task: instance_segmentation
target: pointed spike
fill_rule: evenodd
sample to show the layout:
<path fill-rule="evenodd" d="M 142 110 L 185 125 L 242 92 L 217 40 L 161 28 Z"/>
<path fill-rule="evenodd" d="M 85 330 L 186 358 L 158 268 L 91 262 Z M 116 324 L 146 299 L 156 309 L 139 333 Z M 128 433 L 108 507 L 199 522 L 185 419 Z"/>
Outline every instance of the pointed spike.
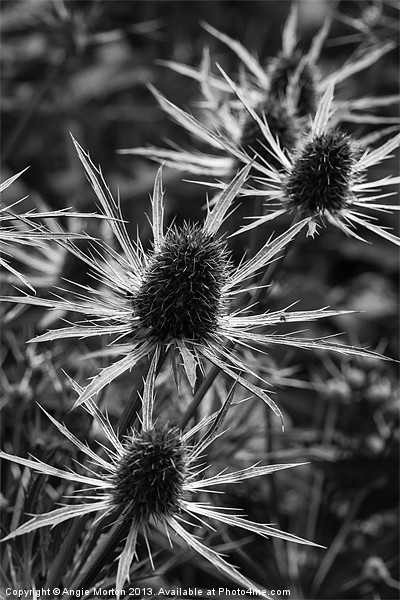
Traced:
<path fill-rule="evenodd" d="M 296 47 L 297 43 L 298 12 L 298 6 L 296 1 L 292 5 L 282 33 L 282 48 L 283 52 L 286 56 L 290 56 L 294 51 Z"/>
<path fill-rule="evenodd" d="M 152 221 L 154 241 L 155 248 L 157 251 L 161 247 L 163 240 L 163 221 L 164 211 L 163 200 L 164 192 L 162 188 L 162 167 L 161 165 L 157 172 L 157 173 L 154 185 L 153 194 L 151 202 L 152 206 Z"/>
<path fill-rule="evenodd" d="M 212 209 L 208 214 L 205 220 L 204 226 L 204 230 L 211 235 L 213 235 L 217 232 L 221 225 L 232 202 L 236 197 L 245 182 L 252 167 L 252 163 L 242 168 L 224 191 Z"/>
<path fill-rule="evenodd" d="M 312 125 L 311 132 L 312 135 L 317 136 L 322 135 L 326 130 L 327 125 L 332 113 L 332 104 L 334 96 L 335 80 L 331 81 L 323 95 L 319 103 L 315 117 Z"/>

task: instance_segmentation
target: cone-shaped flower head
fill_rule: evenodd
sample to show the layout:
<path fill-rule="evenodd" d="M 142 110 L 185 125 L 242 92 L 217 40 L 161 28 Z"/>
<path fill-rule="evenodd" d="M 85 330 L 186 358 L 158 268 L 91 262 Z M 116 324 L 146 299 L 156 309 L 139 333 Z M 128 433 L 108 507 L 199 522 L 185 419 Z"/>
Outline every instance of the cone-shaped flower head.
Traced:
<path fill-rule="evenodd" d="M 69 249 L 86 262 L 102 286 L 101 292 L 85 285 L 86 296 L 82 295 L 80 286 L 75 299 L 70 292 L 68 299 L 60 299 L 59 291 L 54 299 L 44 299 L 28 296 L 6 297 L 9 301 L 44 306 L 53 309 L 81 313 L 87 320 L 37 336 L 34 341 L 46 341 L 64 338 L 81 338 L 104 335 L 112 342 L 103 352 L 108 356 L 123 355 L 120 359 L 102 370 L 87 386 L 76 403 L 82 404 L 94 396 L 116 377 L 131 369 L 144 357 L 153 357 L 157 362 L 162 354 L 171 350 L 173 362 L 179 357 L 192 389 L 200 370 L 204 372 L 204 361 L 211 362 L 269 405 L 281 419 L 281 412 L 263 388 L 264 383 L 253 369 L 240 356 L 240 348 L 260 350 L 260 346 L 275 344 L 292 345 L 304 348 L 322 348 L 347 353 L 360 353 L 364 351 L 323 340 L 275 334 L 266 328 L 262 334 L 253 331 L 262 327 L 270 328 L 289 321 L 307 321 L 340 313 L 326 309 L 308 312 L 283 310 L 254 314 L 252 309 L 236 308 L 234 302 L 238 295 L 248 291 L 248 281 L 275 258 L 306 224 L 306 220 L 297 223 L 275 240 L 266 242 L 256 255 L 237 266 L 232 265 L 225 242 L 216 236 L 238 191 L 244 184 L 251 165 L 237 175 L 209 211 L 203 223 L 173 227 L 163 232 L 163 196 L 160 170 L 156 179 L 152 202 L 153 251 L 145 253 L 139 241 L 135 244 L 130 240 L 118 208 L 101 175 L 77 143 L 76 148 L 105 215 L 110 217 L 110 224 L 121 253 L 103 245 L 99 246 L 104 260 L 93 252 L 88 256 L 71 243 Z M 258 385 L 248 380 L 248 376 L 258 378 Z"/>
<path fill-rule="evenodd" d="M 284 183 L 284 191 L 290 205 L 306 215 L 323 214 L 327 211 L 333 215 L 338 213 L 349 204 L 349 200 L 352 196 L 352 187 L 355 182 L 355 174 L 354 169 L 358 158 L 351 142 L 350 137 L 338 130 L 334 130 L 308 139 L 294 159 L 291 170 Z"/>
<path fill-rule="evenodd" d="M 179 503 L 183 495 L 183 487 L 187 473 L 186 464 L 186 448 L 182 441 L 181 433 L 178 429 L 167 424 L 163 426 L 155 424 L 152 428 L 138 432 L 129 437 L 124 445 L 123 454 L 116 468 L 113 479 L 112 502 L 122 510 L 130 506 L 129 515 L 139 523 L 147 523 L 151 518 L 160 520 L 179 511 Z"/>
<path fill-rule="evenodd" d="M 190 532 L 197 520 L 211 528 L 219 522 L 267 537 L 271 536 L 302 544 L 312 543 L 264 524 L 250 521 L 236 511 L 215 507 L 211 501 L 196 502 L 196 495 L 201 492 L 216 493 L 220 487 L 296 466 L 291 464 L 247 467 L 233 472 L 207 473 L 200 462 L 210 444 L 221 435 L 220 428 L 232 399 L 232 391 L 220 412 L 206 418 L 186 433 L 168 424 L 153 424 L 151 413 L 154 400 L 153 393 L 155 364 L 153 360 L 146 382 L 143 400 L 143 425 L 139 431 L 132 431 L 121 443 L 109 423 L 91 400 L 84 407 L 94 418 L 108 441 L 109 447 L 102 446 L 103 454 L 98 454 L 80 441 L 64 426 L 48 415 L 57 429 L 87 457 L 90 467 L 81 466 L 79 472 L 59 469 L 35 459 L 26 459 L 0 452 L 0 457 L 46 475 L 65 480 L 76 486 L 74 494 L 75 502 L 42 514 L 36 515 L 5 537 L 3 542 L 45 527 L 56 525 L 79 516 L 92 514 L 97 517 L 91 527 L 102 528 L 102 517 L 117 516 L 118 533 L 110 532 L 125 544 L 119 555 L 115 586 L 120 591 L 129 577 L 131 566 L 137 554 L 137 541 L 140 534 L 145 537 L 150 562 L 153 566 L 150 534 L 154 528 L 166 533 L 172 545 L 176 536 L 230 579 L 247 589 L 260 593 L 260 589 L 232 566 L 218 553 Z M 197 442 L 194 436 L 202 429 L 208 430 Z M 75 583 L 85 579 L 85 566 Z M 103 548 L 107 548 L 108 538 L 105 532 Z"/>
<path fill-rule="evenodd" d="M 247 80 L 242 76 L 237 79 L 242 92 L 253 107 L 267 98 L 273 101 L 284 101 L 292 107 L 294 114 L 300 117 L 315 114 L 319 100 L 329 85 L 334 81 L 338 84 L 374 64 L 383 56 L 396 47 L 394 42 L 376 42 L 368 47 L 358 50 L 333 72 L 324 74 L 318 63 L 325 42 L 329 33 L 333 17 L 333 10 L 329 11 L 321 28 L 313 38 L 307 51 L 299 50 L 298 19 L 298 2 L 293 2 L 282 33 L 282 49 L 276 56 L 268 59 L 265 66 L 239 42 L 205 23 L 204 28 L 213 36 L 235 53 L 244 68 L 250 76 Z M 340 119 L 359 122 L 388 122 L 385 117 L 370 116 L 366 111 L 371 108 L 398 103 L 398 95 L 355 99 L 335 100 Z M 169 61 L 165 63 L 175 71 L 195 79 L 204 85 L 204 72 Z M 232 92 L 223 80 L 214 75 L 209 75 L 209 85 L 214 89 L 228 94 Z"/>
<path fill-rule="evenodd" d="M 314 113 L 316 109 L 318 93 L 317 88 L 318 75 L 315 65 L 304 59 L 300 51 L 294 51 L 288 55 L 283 52 L 279 54 L 268 63 L 267 72 L 269 79 L 268 93 L 271 100 L 280 101 L 284 101 L 287 97 L 288 89 L 292 89 L 292 100 L 296 108 L 296 112 L 299 116 L 303 116 Z"/>
<path fill-rule="evenodd" d="M 273 138 L 277 140 L 281 149 L 292 150 L 301 130 L 309 131 L 308 116 L 314 116 L 321 98 L 333 81 L 337 86 L 357 73 L 368 68 L 396 46 L 393 42 L 379 43 L 352 56 L 336 70 L 323 76 L 317 65 L 323 46 L 329 32 L 332 19 L 330 12 L 321 28 L 314 37 L 307 52 L 301 52 L 298 48 L 298 5 L 294 2 L 282 34 L 282 49 L 277 56 L 268 60 L 266 68 L 240 43 L 207 24 L 203 24 L 204 28 L 236 54 L 249 76 L 236 78 L 239 83 L 232 84 L 220 67 L 221 78 L 211 72 L 209 54 L 205 51 L 202 63 L 199 69 L 166 60 L 166 65 L 181 74 L 197 80 L 201 86 L 206 119 L 197 119 L 168 100 L 152 87 L 153 94 L 166 114 L 184 128 L 203 145 L 207 144 L 213 152 L 208 153 L 197 150 L 160 149 L 151 147 L 119 150 L 120 154 L 132 154 L 146 157 L 182 171 L 216 177 L 231 177 L 238 164 L 246 164 L 256 153 L 275 168 L 280 168 L 268 138 L 262 135 L 258 126 L 243 110 L 243 106 L 233 95 L 238 91 L 245 101 L 263 122 L 267 123 Z M 333 99 L 335 112 L 333 125 L 347 121 L 359 123 L 385 123 L 397 127 L 397 118 L 374 115 L 375 109 L 398 103 L 399 95 L 377 97 Z"/>
<path fill-rule="evenodd" d="M 141 325 L 161 342 L 173 339 L 184 339 L 203 342 L 218 329 L 218 319 L 224 312 L 222 293 L 223 286 L 227 281 L 231 267 L 226 245 L 206 232 L 199 224 L 168 229 L 159 251 L 153 255 L 145 272 L 140 287 L 132 299 L 134 315 L 140 318 Z"/>
<path fill-rule="evenodd" d="M 227 104 L 221 107 L 219 101 L 215 98 L 206 112 L 209 116 L 207 125 L 172 103 L 154 88 L 149 86 L 161 107 L 169 116 L 193 135 L 204 145 L 208 145 L 213 154 L 209 154 L 193 150 L 174 150 L 143 147 L 120 150 L 119 154 L 132 154 L 146 157 L 176 169 L 199 175 L 212 175 L 220 177 L 231 178 L 239 165 L 245 164 L 256 155 L 273 160 L 268 149 L 268 143 L 257 124 L 247 113 L 242 104 L 236 101 L 231 106 Z M 278 100 L 264 96 L 257 101 L 254 109 L 260 117 L 268 123 L 272 134 L 282 147 L 291 150 L 298 139 L 300 127 L 292 106 L 284 99 Z"/>

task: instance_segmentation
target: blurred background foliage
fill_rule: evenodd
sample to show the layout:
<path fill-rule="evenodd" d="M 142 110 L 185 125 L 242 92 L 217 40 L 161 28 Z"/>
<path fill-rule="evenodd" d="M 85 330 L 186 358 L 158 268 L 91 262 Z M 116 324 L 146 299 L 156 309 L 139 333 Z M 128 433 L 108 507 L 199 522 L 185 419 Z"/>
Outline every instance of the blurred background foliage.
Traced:
<path fill-rule="evenodd" d="M 114 194 L 119 190 L 124 215 L 134 238 L 138 226 L 143 244 L 148 247 L 150 229 L 145 216 L 157 166 L 142 158 L 118 155 L 117 149 L 153 144 L 162 147 L 167 139 L 182 147 L 193 143 L 188 134 L 165 117 L 146 85 L 152 84 L 174 103 L 200 115 L 198 84 L 158 64 L 161 58 L 199 66 L 204 46 L 210 46 L 212 60 L 221 64 L 227 72 L 237 72 L 237 58 L 201 27 L 203 20 L 241 42 L 264 61 L 281 48 L 281 32 L 292 3 L 285 1 L 193 1 L 1 0 L 1 57 L 2 179 L 30 167 L 3 197 L 8 204 L 25 196 L 24 209 L 42 206 L 94 211 L 94 198 L 69 138 L 70 131 L 101 168 Z M 213 543 L 225 548 L 247 576 L 271 588 L 290 589 L 294 598 L 327 599 L 398 598 L 398 479 L 399 405 L 397 365 L 393 362 L 342 359 L 324 354 L 273 348 L 269 357 L 261 354 L 252 358 L 275 388 L 276 400 L 285 413 L 286 429 L 283 434 L 260 404 L 252 400 L 231 413 L 226 443 L 209 456 L 216 469 L 261 460 L 273 462 L 309 461 L 307 466 L 229 488 L 222 502 L 243 509 L 252 520 L 275 523 L 281 528 L 326 546 L 327 550 L 285 544 L 280 540 L 236 539 L 231 532 L 210 533 Z M 398 359 L 398 256 L 389 244 L 378 239 L 367 245 L 345 237 L 336 229 L 330 227 L 314 240 L 302 238 L 286 261 L 284 274 L 270 297 L 270 309 L 278 309 L 297 301 L 299 311 L 329 306 L 362 312 L 312 325 L 314 335 L 345 333 L 352 344 L 367 346 Z M 74 397 L 62 372 L 64 368 L 76 379 L 89 376 L 100 363 L 96 356 L 82 365 L 81 353 L 97 349 L 80 343 L 24 344 L 31 337 L 48 326 L 49 318 L 40 308 L 5 308 L 2 339 L 2 438 L 5 449 L 20 454 L 28 451 L 43 459 L 64 465 L 78 457 L 57 436 L 36 405 L 37 401 L 81 437 L 97 435 L 82 410 L 69 413 Z M 398 2 L 343 1 L 335 3 L 338 12 L 319 64 L 328 73 L 363 45 L 398 37 Z M 68 485 L 57 480 L 40 484 L 33 475 L 24 474 L 24 485 L 15 483 L 8 466 L 3 470 L 4 526 L 9 529 L 40 495 L 43 506 L 68 492 Z M 398 52 L 396 48 L 373 66 L 345 82 L 344 97 L 398 93 Z M 206 190 L 183 180 L 181 174 L 164 169 L 168 222 L 201 219 Z M 158 574 L 161 582 L 210 588 L 221 580 L 199 559 L 178 551 L 173 555 L 165 543 L 166 574 Z M 49 245 L 48 255 L 37 250 L 40 295 L 49 293 L 49 284 L 69 286 L 61 277 L 85 284 L 85 266 L 67 263 L 59 248 Z M 31 570 L 23 578 L 35 577 L 38 586 L 60 536 L 58 529 L 43 534 L 42 548 L 23 548 L 24 541 L 15 542 L 14 571 L 25 573 L 28 552 Z M 321 25 L 331 2 L 299 0 L 301 45 L 305 47 Z M 102 399 L 115 421 L 130 393 L 131 374 L 110 385 Z M 183 414 L 186 400 L 178 398 L 167 374 L 160 373 L 158 394 L 161 406 Z M 210 407 L 227 392 L 229 383 L 220 378 L 208 400 Z M 398 169 L 395 159 L 377 167 L 382 177 Z M 239 236 L 232 246 L 236 258 L 246 251 L 246 240 Z M 366 134 L 376 126 L 348 124 L 349 132 Z M 396 105 L 380 109 L 381 116 L 398 117 Z M 398 230 L 398 224 L 391 215 L 382 215 L 383 223 Z M 99 237 L 106 235 L 97 220 L 89 232 Z M 284 220 L 274 227 L 277 234 L 290 224 Z M 228 225 L 231 230 L 239 224 L 240 211 Z M 11 560 L 7 553 L 2 566 L 6 572 Z"/>

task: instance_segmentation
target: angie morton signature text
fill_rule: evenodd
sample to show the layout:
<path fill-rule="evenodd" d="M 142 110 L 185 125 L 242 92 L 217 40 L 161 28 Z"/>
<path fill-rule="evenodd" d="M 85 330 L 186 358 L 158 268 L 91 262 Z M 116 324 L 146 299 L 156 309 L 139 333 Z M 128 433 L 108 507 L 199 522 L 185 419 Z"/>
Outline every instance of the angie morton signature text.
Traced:
<path fill-rule="evenodd" d="M 279 596 L 290 597 L 290 590 L 260 590 L 258 593 L 251 590 L 222 588 L 212 588 L 208 589 L 200 588 L 172 588 L 132 587 L 128 589 L 103 588 L 79 589 L 62 588 L 20 589 L 15 589 L 7 587 L 5 591 L 7 597 L 28 598 L 39 598 L 48 597 L 53 599 L 57 597 L 72 597 L 77 598 L 89 597 L 122 597 L 131 596 L 140 598 L 147 597 L 187 597 L 192 599 L 196 598 L 209 597 L 245 596 L 253 595 L 258 597 L 275 596 Z"/>

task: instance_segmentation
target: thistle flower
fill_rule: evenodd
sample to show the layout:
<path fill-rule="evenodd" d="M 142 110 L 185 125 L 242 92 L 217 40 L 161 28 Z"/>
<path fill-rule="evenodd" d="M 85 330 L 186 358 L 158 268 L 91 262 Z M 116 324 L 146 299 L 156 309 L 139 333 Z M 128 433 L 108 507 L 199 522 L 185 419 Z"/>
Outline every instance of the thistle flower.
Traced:
<path fill-rule="evenodd" d="M 331 83 L 335 81 L 338 86 L 352 76 L 370 67 L 386 54 L 396 47 L 396 43 L 376 40 L 373 46 L 357 50 L 345 63 L 332 72 L 325 75 L 317 63 L 331 27 L 332 13 L 328 14 L 321 28 L 314 37 L 307 52 L 303 52 L 298 49 L 298 4 L 293 3 L 282 33 L 282 50 L 264 65 L 239 42 L 204 22 L 205 30 L 233 51 L 249 74 L 250 78 L 238 77 L 241 92 L 246 95 L 253 108 L 267 97 L 277 101 L 283 101 L 292 106 L 297 116 L 306 116 L 314 113 L 321 97 Z M 369 97 L 363 100 L 361 104 L 359 99 L 335 100 L 337 110 L 342 120 L 366 123 L 371 122 L 388 122 L 388 118 L 371 115 L 363 111 L 381 106 L 398 103 L 399 95 L 389 95 L 380 97 Z M 203 69 L 197 69 L 171 61 L 162 62 L 174 71 L 199 81 L 203 88 L 206 75 L 209 89 L 231 95 L 232 91 L 223 79 Z M 389 122 L 397 122 L 394 118 Z"/>
<path fill-rule="evenodd" d="M 271 100 L 280 102 L 285 101 L 292 106 L 295 113 L 299 116 L 311 114 L 315 111 L 318 94 L 318 84 L 321 76 L 316 65 L 324 42 L 329 32 L 331 21 L 331 15 L 326 19 L 321 29 L 312 41 L 309 51 L 304 54 L 296 48 L 298 41 L 296 32 L 298 17 L 298 9 L 297 4 L 293 4 L 282 34 L 282 50 L 274 57 L 268 60 L 265 66 L 260 64 L 240 43 L 206 24 L 205 29 L 212 35 L 227 46 L 235 53 L 252 75 L 253 79 L 250 85 L 255 98 L 266 96 Z"/>
<path fill-rule="evenodd" d="M 92 415 L 109 443 L 109 447 L 102 446 L 104 453 L 100 456 L 80 441 L 62 424 L 46 413 L 55 427 L 89 459 L 91 467 L 83 467 L 78 472 L 55 468 L 37 459 L 27 459 L 0 452 L 0 457 L 43 474 L 67 480 L 85 488 L 74 492 L 74 496 L 79 503 L 67 505 L 44 514 L 36 515 L 5 537 L 3 542 L 48 526 L 53 526 L 79 516 L 94 514 L 97 522 L 109 516 L 128 526 L 128 532 L 122 552 L 119 556 L 115 588 L 120 591 L 129 577 L 130 567 L 137 554 L 138 536 L 144 535 L 151 565 L 153 561 L 149 540 L 151 529 L 157 528 L 165 531 L 171 545 L 176 535 L 228 577 L 245 588 L 260 593 L 260 589 L 232 566 L 216 551 L 206 546 L 189 530 L 199 522 L 210 527 L 209 521 L 227 524 L 264 537 L 274 537 L 302 544 L 315 545 L 301 538 L 278 530 L 268 525 L 251 521 L 239 514 L 213 505 L 210 501 L 197 501 L 195 497 L 198 493 L 217 494 L 216 488 L 300 465 L 286 464 L 263 466 L 252 466 L 229 473 L 206 474 L 204 464 L 199 464 L 210 444 L 221 435 L 220 428 L 232 399 L 232 392 L 219 413 L 210 416 L 185 433 L 170 424 L 152 423 L 155 365 L 154 359 L 146 382 L 143 399 L 143 422 L 141 430 L 134 430 L 120 442 L 109 423 L 91 400 L 84 407 Z M 194 441 L 194 435 L 206 426 L 208 430 L 198 442 Z"/>
<path fill-rule="evenodd" d="M 299 116 L 303 116 L 315 113 L 317 101 L 317 70 L 315 65 L 311 62 L 304 59 L 301 52 L 291 48 L 289 52 L 282 51 L 279 55 L 268 62 L 266 71 L 269 82 L 268 91 L 269 98 L 276 101 L 282 101 L 286 98 L 289 90 L 291 99 L 296 108 L 296 112 Z"/>
<path fill-rule="evenodd" d="M 376 149 L 364 148 L 362 144 L 339 128 L 331 127 L 329 123 L 333 103 L 334 83 L 327 90 L 321 100 L 309 133 L 290 154 L 285 154 L 274 139 L 266 123 L 262 122 L 254 110 L 247 104 L 247 109 L 262 130 L 275 158 L 280 161 L 280 169 L 275 168 L 260 157 L 260 161 L 255 161 L 253 168 L 265 172 L 257 179 L 259 188 L 265 186 L 263 190 L 243 190 L 243 194 L 254 194 L 266 197 L 265 214 L 250 225 L 243 228 L 242 231 L 271 220 L 287 212 L 294 212 L 308 221 L 308 234 L 314 236 L 318 224 L 325 219 L 342 230 L 347 234 L 358 239 L 363 239 L 354 231 L 357 226 L 362 226 L 376 234 L 394 243 L 399 244 L 399 239 L 375 222 L 376 218 L 363 213 L 362 209 L 387 212 L 398 210 L 397 206 L 382 204 L 378 201 L 393 194 L 389 193 L 381 193 L 382 188 L 399 183 L 400 177 L 388 176 L 377 180 L 367 181 L 367 170 L 387 159 L 400 144 L 400 133 Z M 246 102 L 242 95 L 242 101 Z"/>
<path fill-rule="evenodd" d="M 324 340 L 253 332 L 261 327 L 274 327 L 282 322 L 309 321 L 342 313 L 324 309 L 308 312 L 283 310 L 254 314 L 232 307 L 236 296 L 247 291 L 245 283 L 269 263 L 304 226 L 305 221 L 296 224 L 272 242 L 267 242 L 255 256 L 236 267 L 232 264 L 225 242 L 216 236 L 237 192 L 244 183 L 250 166 L 237 175 L 208 214 L 203 224 L 185 225 L 180 228 L 171 227 L 163 233 L 163 196 L 160 170 L 157 174 L 152 201 L 153 252 L 145 253 L 139 241 L 135 244 L 129 239 L 119 209 L 101 175 L 76 141 L 76 149 L 105 215 L 111 218 L 110 224 L 123 256 L 105 246 L 100 247 L 108 259 L 99 260 L 93 252 L 89 257 L 70 244 L 70 249 L 85 261 L 102 284 L 102 289 L 97 291 L 89 286 L 83 287 L 87 295 L 76 294 L 76 299 L 44 299 L 28 296 L 6 297 L 8 301 L 76 312 L 85 316 L 87 320 L 61 329 L 56 329 L 34 338 L 37 342 L 66 338 L 84 338 L 100 335 L 113 336 L 114 343 L 104 350 L 104 354 L 124 356 L 101 371 L 87 386 L 78 399 L 77 405 L 86 402 L 118 376 L 131 369 L 145 356 L 159 356 L 171 349 L 172 359 L 179 354 L 188 380 L 193 388 L 205 360 L 215 365 L 269 405 L 281 419 L 281 412 L 265 391 L 237 372 L 258 377 L 241 359 L 237 351 L 226 349 L 227 343 L 260 351 L 259 345 L 280 344 L 308 348 L 319 348 L 346 353 L 370 353 Z M 116 344 L 121 338 L 124 343 Z"/>

